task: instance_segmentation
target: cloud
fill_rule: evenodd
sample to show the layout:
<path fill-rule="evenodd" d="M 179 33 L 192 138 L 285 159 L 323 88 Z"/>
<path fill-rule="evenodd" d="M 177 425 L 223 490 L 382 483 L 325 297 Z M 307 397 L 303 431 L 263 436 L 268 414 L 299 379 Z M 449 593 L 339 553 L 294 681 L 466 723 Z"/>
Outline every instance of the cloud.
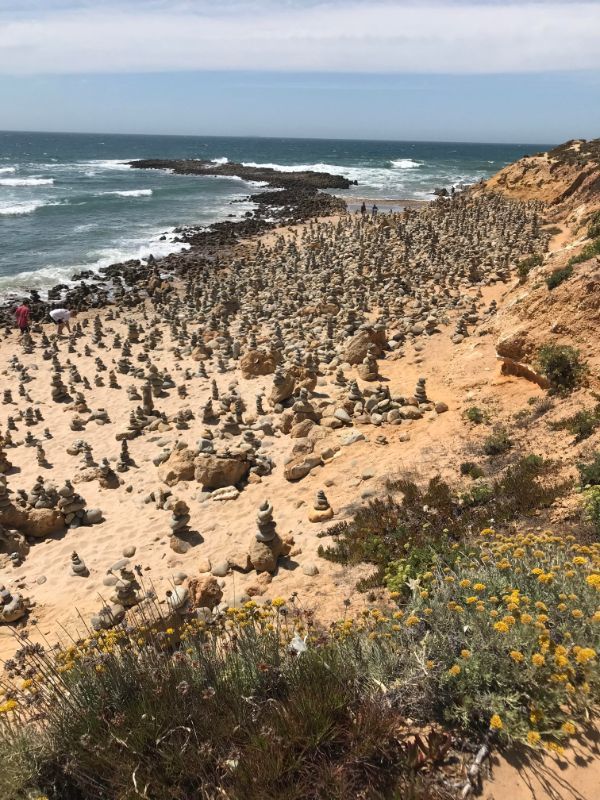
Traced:
<path fill-rule="evenodd" d="M 188 70 L 255 70 L 272 71 L 490 73 L 600 69 L 600 12 L 596 2 L 446 2 L 431 0 L 417 3 L 374 1 L 369 2 L 300 0 L 253 2 L 246 0 L 187 1 L 166 3 L 162 0 L 130 0 L 120 4 L 59 0 L 28 0 L 18 6 L 18 12 L 0 5 L 0 70 L 1 74 L 152 72 Z"/>

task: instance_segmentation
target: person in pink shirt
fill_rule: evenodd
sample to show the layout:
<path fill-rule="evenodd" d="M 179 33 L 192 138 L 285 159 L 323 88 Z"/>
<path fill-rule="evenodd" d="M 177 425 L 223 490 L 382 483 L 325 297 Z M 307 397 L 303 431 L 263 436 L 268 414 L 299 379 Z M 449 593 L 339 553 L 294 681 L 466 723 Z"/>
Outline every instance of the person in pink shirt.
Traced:
<path fill-rule="evenodd" d="M 17 325 L 22 335 L 30 330 L 29 323 L 31 310 L 28 301 L 24 300 L 21 305 L 16 308 L 15 314 Z"/>

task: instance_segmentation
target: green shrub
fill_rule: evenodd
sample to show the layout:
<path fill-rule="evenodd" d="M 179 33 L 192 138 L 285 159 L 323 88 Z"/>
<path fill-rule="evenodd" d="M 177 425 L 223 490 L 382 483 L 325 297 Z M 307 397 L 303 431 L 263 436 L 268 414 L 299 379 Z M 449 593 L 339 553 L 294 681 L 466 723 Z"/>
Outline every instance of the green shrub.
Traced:
<path fill-rule="evenodd" d="M 584 491 L 584 518 L 592 527 L 596 535 L 600 537 L 600 486 L 595 485 Z"/>
<path fill-rule="evenodd" d="M 567 265 L 571 267 L 573 266 L 586 261 L 595 256 L 600 255 L 600 238 L 595 238 L 594 240 L 586 245 L 579 254 L 570 258 Z"/>
<path fill-rule="evenodd" d="M 549 290 L 556 288 L 566 280 L 572 276 L 573 272 L 573 267 L 570 265 L 553 270 L 546 279 L 546 283 Z"/>
<path fill-rule="evenodd" d="M 493 496 L 494 490 L 488 483 L 480 482 L 467 492 L 461 496 L 462 502 L 467 506 L 473 507 L 476 506 L 484 506 L 490 501 Z"/>
<path fill-rule="evenodd" d="M 600 238 L 600 210 L 591 217 L 588 223 L 587 234 L 589 238 L 593 239 Z"/>
<path fill-rule="evenodd" d="M 472 744 L 490 733 L 506 744 L 516 741 L 558 748 L 589 720 L 600 700 L 598 600 L 600 545 L 578 546 L 571 535 L 513 531 L 507 536 L 485 528 L 467 546 L 447 549 L 430 570 L 422 571 L 428 557 L 413 566 L 418 575 L 407 592 L 392 593 L 396 605 L 366 608 L 357 618 L 345 617 L 326 629 L 316 628 L 309 615 L 281 597 L 262 607 L 252 601 L 205 624 L 193 618 L 168 628 L 165 620 L 142 619 L 55 650 L 22 641 L 22 648 L 6 666 L 5 700 L 0 704 L 0 796 L 5 800 L 24 800 L 45 795 L 52 800 L 133 800 L 138 797 L 177 800 L 223 797 L 239 800 L 333 800 L 362 797 L 374 800 L 442 800 L 434 767 L 443 765 L 446 780 L 452 764 L 463 765 L 455 752 L 447 759 L 452 740 L 446 729 L 416 736 L 404 722 L 409 715 L 417 725 L 435 724 L 461 730 Z"/>
<path fill-rule="evenodd" d="M 584 410 L 578 412 L 571 416 L 557 422 L 552 423 L 551 427 L 556 430 L 568 430 L 575 438 L 575 442 L 578 443 L 588 438 L 593 434 L 600 424 L 600 404 L 598 404 L 592 411 Z"/>
<path fill-rule="evenodd" d="M 535 254 L 524 259 L 517 264 L 517 271 L 521 282 L 524 282 L 527 278 L 530 271 L 534 268 L 543 264 L 543 256 L 540 254 Z"/>
<path fill-rule="evenodd" d="M 476 424 L 481 424 L 487 420 L 487 416 L 485 412 L 476 406 L 473 406 L 468 408 L 465 412 L 465 416 L 471 423 Z"/>
<path fill-rule="evenodd" d="M 427 548 L 446 551 L 448 547 L 470 537 L 474 531 L 486 526 L 492 518 L 499 524 L 548 506 L 567 489 L 567 484 L 546 482 L 552 466 L 535 456 L 520 459 L 490 484 L 478 484 L 473 491 L 465 493 L 454 489 L 438 476 L 432 478 L 424 489 L 405 479 L 388 483 L 388 488 L 403 493 L 401 503 L 391 496 L 384 500 L 375 500 L 357 511 L 353 519 L 339 523 L 329 528 L 320 537 L 332 537 L 332 545 L 318 548 L 319 555 L 331 561 L 345 565 L 353 565 L 366 562 L 375 565 L 378 570 L 374 578 L 369 580 L 368 588 L 381 584 L 390 564 L 399 560 L 403 565 L 412 549 L 428 552 Z"/>
<path fill-rule="evenodd" d="M 512 441 L 507 431 L 502 428 L 498 428 L 489 436 L 483 441 L 483 451 L 486 455 L 493 456 L 499 455 L 508 451 L 513 445 Z"/>
<path fill-rule="evenodd" d="M 462 462 L 460 466 L 460 475 L 468 476 L 475 480 L 484 476 L 484 472 L 479 465 L 474 462 L 469 461 L 465 462 Z"/>
<path fill-rule="evenodd" d="M 567 392 L 574 390 L 580 383 L 587 370 L 586 364 L 580 360 L 579 351 L 571 346 L 550 344 L 540 348 L 537 358 L 537 364 L 542 373 L 547 377 L 554 391 Z"/>
<path fill-rule="evenodd" d="M 596 486 L 600 485 L 600 451 L 595 451 L 592 455 L 592 459 L 589 463 L 579 462 L 577 466 L 579 473 L 581 486 Z"/>

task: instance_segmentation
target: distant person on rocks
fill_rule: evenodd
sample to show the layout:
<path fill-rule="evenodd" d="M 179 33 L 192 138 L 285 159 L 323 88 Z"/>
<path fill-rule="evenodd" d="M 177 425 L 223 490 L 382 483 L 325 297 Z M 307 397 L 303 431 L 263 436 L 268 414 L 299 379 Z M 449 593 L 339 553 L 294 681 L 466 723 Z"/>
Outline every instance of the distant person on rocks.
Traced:
<path fill-rule="evenodd" d="M 378 212 L 378 208 L 376 204 L 374 204 L 372 208 L 372 217 L 374 218 L 376 217 Z"/>
<path fill-rule="evenodd" d="M 365 217 L 367 212 L 366 202 L 365 204 L 364 200 L 360 208 L 360 212 L 363 217 Z"/>
<path fill-rule="evenodd" d="M 31 310 L 28 301 L 24 300 L 15 310 L 15 314 L 17 325 L 20 331 L 21 335 L 30 331 L 29 323 Z"/>
<path fill-rule="evenodd" d="M 61 335 L 65 326 L 70 334 L 71 331 L 70 325 L 69 323 L 70 319 L 75 317 L 77 313 L 74 309 L 73 311 L 63 308 L 50 310 L 50 316 L 57 326 L 57 331 L 58 335 Z"/>

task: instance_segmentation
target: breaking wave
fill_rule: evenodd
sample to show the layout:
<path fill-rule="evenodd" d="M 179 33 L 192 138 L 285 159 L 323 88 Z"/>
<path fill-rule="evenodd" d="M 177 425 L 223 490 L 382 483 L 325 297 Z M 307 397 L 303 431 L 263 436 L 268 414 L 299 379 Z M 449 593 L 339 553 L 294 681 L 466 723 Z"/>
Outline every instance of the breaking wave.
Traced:
<path fill-rule="evenodd" d="M 10 187 L 26 186 L 25 187 L 54 185 L 54 178 L 43 178 L 31 177 L 29 178 L 4 178 L 0 179 L 0 185 Z"/>
<path fill-rule="evenodd" d="M 34 212 L 39 208 L 49 205 L 58 205 L 58 203 L 49 203 L 42 201 L 26 201 L 22 202 L 18 202 L 7 205 L 0 205 L 0 216 L 13 216 L 29 214 Z"/>
<path fill-rule="evenodd" d="M 143 197 L 150 196 L 154 193 L 152 189 L 139 189 L 135 190 L 119 190 L 103 192 L 96 196 L 104 196 L 108 195 L 126 197 Z"/>
<path fill-rule="evenodd" d="M 392 167 L 399 169 L 413 169 L 421 167 L 422 163 L 409 158 L 401 159 L 391 160 Z"/>

